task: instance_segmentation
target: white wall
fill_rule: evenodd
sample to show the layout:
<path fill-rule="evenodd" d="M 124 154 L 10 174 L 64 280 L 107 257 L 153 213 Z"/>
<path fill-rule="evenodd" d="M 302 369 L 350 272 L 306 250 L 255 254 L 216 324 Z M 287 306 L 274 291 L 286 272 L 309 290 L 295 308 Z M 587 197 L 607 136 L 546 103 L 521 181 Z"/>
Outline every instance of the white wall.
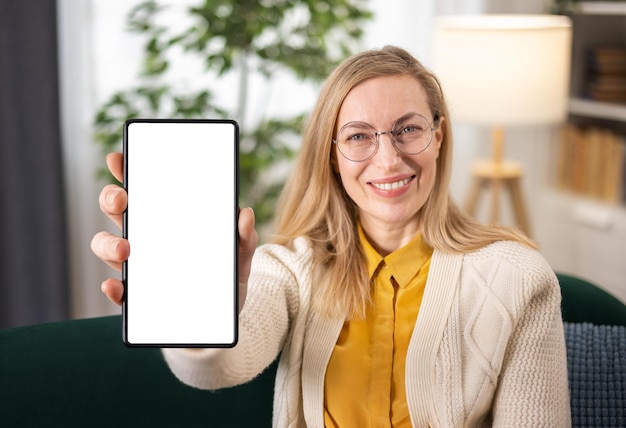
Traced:
<path fill-rule="evenodd" d="M 101 184 L 94 179 L 95 171 L 103 162 L 92 137 L 92 124 L 95 110 L 116 90 L 133 85 L 137 75 L 141 40 L 124 30 L 125 14 L 139 0 L 59 0 L 63 131 L 71 247 L 71 271 L 74 317 L 83 317 L 119 313 L 119 308 L 108 302 L 99 289 L 102 280 L 111 275 L 120 276 L 94 257 L 89 248 L 91 237 L 101 229 L 115 230 L 99 210 L 97 200 Z M 370 5 L 377 18 L 367 27 L 363 48 L 381 47 L 387 44 L 397 44 L 409 50 L 430 67 L 432 17 L 439 14 L 494 12 L 541 13 L 544 5 L 542 0 L 526 2 L 486 0 L 402 1 L 392 3 L 382 0 L 371 0 Z M 535 236 L 540 243 L 547 242 L 548 258 L 563 267 L 563 258 L 555 244 L 558 240 L 554 228 L 544 226 L 545 211 L 537 208 L 545 205 L 542 190 L 548 185 L 550 165 L 546 149 L 554 140 L 555 134 L 553 129 L 528 129 L 507 132 L 506 157 L 522 162 L 526 173 L 524 187 Z M 273 115 L 281 109 L 305 111 L 315 102 L 315 88 L 301 84 L 284 76 L 279 76 L 280 87 L 275 83 L 262 85 L 258 80 L 251 89 L 253 100 L 250 104 L 250 115 L 260 115 L 269 110 Z M 490 147 L 488 130 L 456 123 L 454 127 L 455 137 L 454 169 L 451 187 L 453 198 L 462 203 L 468 190 L 471 163 L 474 159 L 489 156 Z M 233 97 L 227 77 L 221 84 L 223 97 Z M 207 75 L 200 72 L 194 84 L 211 84 Z M 510 221 L 510 213 L 505 213 L 505 221 Z M 176 7 L 183 7 L 179 1 Z"/>
<path fill-rule="evenodd" d="M 119 313 L 119 308 L 108 302 L 99 290 L 101 281 L 108 276 L 120 276 L 106 266 L 91 253 L 89 246 L 92 235 L 101 230 L 117 231 L 99 211 L 97 199 L 102 184 L 95 179 L 95 173 L 103 161 L 99 148 L 93 141 L 92 126 L 95 111 L 117 90 L 132 86 L 136 82 L 142 40 L 125 30 L 126 13 L 140 0 L 58 0 L 61 77 L 62 124 L 68 205 L 73 316 L 82 317 Z M 442 2 L 402 0 L 395 3 L 393 8 L 384 0 L 373 0 L 369 3 L 377 18 L 367 27 L 363 48 L 380 47 L 387 44 L 396 44 L 404 47 L 427 63 L 429 54 L 431 17 L 436 13 L 478 12 L 483 4 L 480 0 L 447 0 Z M 315 100 L 316 88 L 302 84 L 285 76 L 280 76 L 269 84 L 254 81 L 251 87 L 251 98 L 248 116 L 278 113 L 282 111 L 308 111 Z M 218 87 L 224 104 L 237 97 L 230 90 L 233 77 L 226 77 Z M 217 86 L 208 81 L 211 77 L 200 71 L 190 84 Z M 169 3 L 177 10 L 195 2 L 186 0 Z"/>

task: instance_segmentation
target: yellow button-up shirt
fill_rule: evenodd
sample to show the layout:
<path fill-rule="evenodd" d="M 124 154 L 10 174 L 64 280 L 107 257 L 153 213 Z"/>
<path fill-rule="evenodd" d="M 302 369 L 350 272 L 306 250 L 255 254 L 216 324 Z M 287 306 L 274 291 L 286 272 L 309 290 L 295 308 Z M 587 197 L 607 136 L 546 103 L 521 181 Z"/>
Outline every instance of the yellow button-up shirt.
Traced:
<path fill-rule="evenodd" d="M 411 423 L 405 393 L 405 363 L 407 351 L 423 295 L 433 250 L 424 243 L 420 234 L 406 245 L 383 258 L 371 245 L 359 226 L 360 239 L 366 255 L 369 276 L 373 284 L 372 303 L 367 310 L 365 319 L 353 319 L 346 321 L 341 331 L 326 370 L 324 392 L 324 415 L 326 427 L 410 427 Z"/>

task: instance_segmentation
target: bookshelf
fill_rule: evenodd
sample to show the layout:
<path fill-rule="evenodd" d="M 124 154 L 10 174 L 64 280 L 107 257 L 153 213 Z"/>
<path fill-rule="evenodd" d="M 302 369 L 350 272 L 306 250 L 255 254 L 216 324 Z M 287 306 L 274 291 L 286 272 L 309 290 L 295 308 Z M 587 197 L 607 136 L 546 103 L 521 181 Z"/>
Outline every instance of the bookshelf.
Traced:
<path fill-rule="evenodd" d="M 562 139 L 558 156 L 561 166 L 559 186 L 580 193 L 581 187 L 576 181 L 590 181 L 605 173 L 610 163 L 612 169 L 625 170 L 626 159 L 616 162 L 617 151 L 606 147 L 613 145 L 626 146 L 626 1 L 589 1 L 579 3 L 576 12 L 572 14 L 573 33 L 571 67 L 571 79 L 569 109 L 569 123 Z M 620 190 L 611 189 L 611 193 L 620 192 L 620 198 L 611 197 L 607 202 L 626 205 L 626 175 L 614 172 L 616 182 L 612 186 Z M 562 168 L 568 169 L 573 182 L 564 184 Z M 581 193 L 586 196 L 598 196 L 599 191 Z M 571 161 L 581 158 L 585 161 L 571 166 Z"/>
<path fill-rule="evenodd" d="M 589 2 L 581 2 L 576 12 L 572 16 L 573 31 L 570 98 L 569 108 L 572 115 L 601 119 L 622 123 L 626 123 L 626 103 L 618 103 L 595 101 L 586 96 L 586 90 L 589 78 L 587 65 L 589 54 L 591 49 L 598 46 L 626 46 L 626 1 L 591 1 Z"/>
<path fill-rule="evenodd" d="M 626 2 L 620 1 L 590 1 L 584 2 L 584 1 L 580 3 L 579 14 L 590 15 L 626 15 Z"/>
<path fill-rule="evenodd" d="M 542 250 L 555 270 L 572 274 L 591 280 L 626 302 L 626 264 L 623 256 L 626 252 L 626 147 L 626 102 L 609 102 L 591 99 L 587 90 L 590 76 L 587 62 L 590 49 L 596 46 L 626 46 L 626 1 L 583 1 L 578 4 L 576 12 L 571 15 L 573 30 L 569 111 L 568 126 L 576 125 L 586 132 L 592 129 L 590 145 L 573 144 L 578 147 L 564 156 L 562 141 L 551 147 L 556 148 L 555 162 L 551 166 L 551 175 L 555 184 L 538 193 L 536 201 L 537 237 Z M 581 158 L 589 157 L 598 159 L 604 153 L 605 159 L 609 159 L 606 149 L 611 143 L 597 143 L 603 138 L 594 131 L 607 131 L 613 132 L 617 139 L 621 139 L 623 177 L 620 182 L 622 199 L 610 201 L 594 194 L 592 189 L 602 175 L 610 173 L 609 161 L 599 162 L 595 167 L 583 161 L 576 166 L 569 165 L 570 171 L 581 175 L 573 185 L 580 188 L 564 188 L 562 181 L 567 170 L 565 156 Z M 587 191 L 579 191 L 581 186 L 587 186 Z M 587 152 L 575 154 L 581 148 Z"/>

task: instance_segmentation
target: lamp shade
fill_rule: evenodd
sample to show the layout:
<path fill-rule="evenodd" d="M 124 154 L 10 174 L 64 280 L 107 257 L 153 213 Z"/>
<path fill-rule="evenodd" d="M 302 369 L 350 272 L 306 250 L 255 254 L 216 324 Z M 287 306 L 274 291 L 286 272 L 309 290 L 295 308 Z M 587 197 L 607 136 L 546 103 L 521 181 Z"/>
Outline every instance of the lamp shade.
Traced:
<path fill-rule="evenodd" d="M 460 15 L 438 17 L 435 23 L 433 68 L 439 77 L 453 117 L 457 120 L 470 123 L 500 126 L 557 123 L 566 118 L 568 101 L 571 48 L 571 21 L 566 16 L 548 15 Z"/>

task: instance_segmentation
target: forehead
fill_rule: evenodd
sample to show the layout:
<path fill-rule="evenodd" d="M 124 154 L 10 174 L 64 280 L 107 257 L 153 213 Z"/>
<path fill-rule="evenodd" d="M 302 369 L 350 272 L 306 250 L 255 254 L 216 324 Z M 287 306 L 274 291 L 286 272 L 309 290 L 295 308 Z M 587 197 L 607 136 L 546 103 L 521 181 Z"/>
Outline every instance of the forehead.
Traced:
<path fill-rule="evenodd" d="M 426 93 L 420 82 L 410 75 L 394 75 L 392 76 L 385 76 L 369 79 L 354 87 L 345 98 L 341 106 L 337 120 L 337 126 L 340 127 L 349 122 L 356 121 L 364 122 L 376 127 L 383 127 L 391 125 L 396 119 L 409 113 L 418 113 L 428 118 L 430 117 L 430 110 Z"/>

